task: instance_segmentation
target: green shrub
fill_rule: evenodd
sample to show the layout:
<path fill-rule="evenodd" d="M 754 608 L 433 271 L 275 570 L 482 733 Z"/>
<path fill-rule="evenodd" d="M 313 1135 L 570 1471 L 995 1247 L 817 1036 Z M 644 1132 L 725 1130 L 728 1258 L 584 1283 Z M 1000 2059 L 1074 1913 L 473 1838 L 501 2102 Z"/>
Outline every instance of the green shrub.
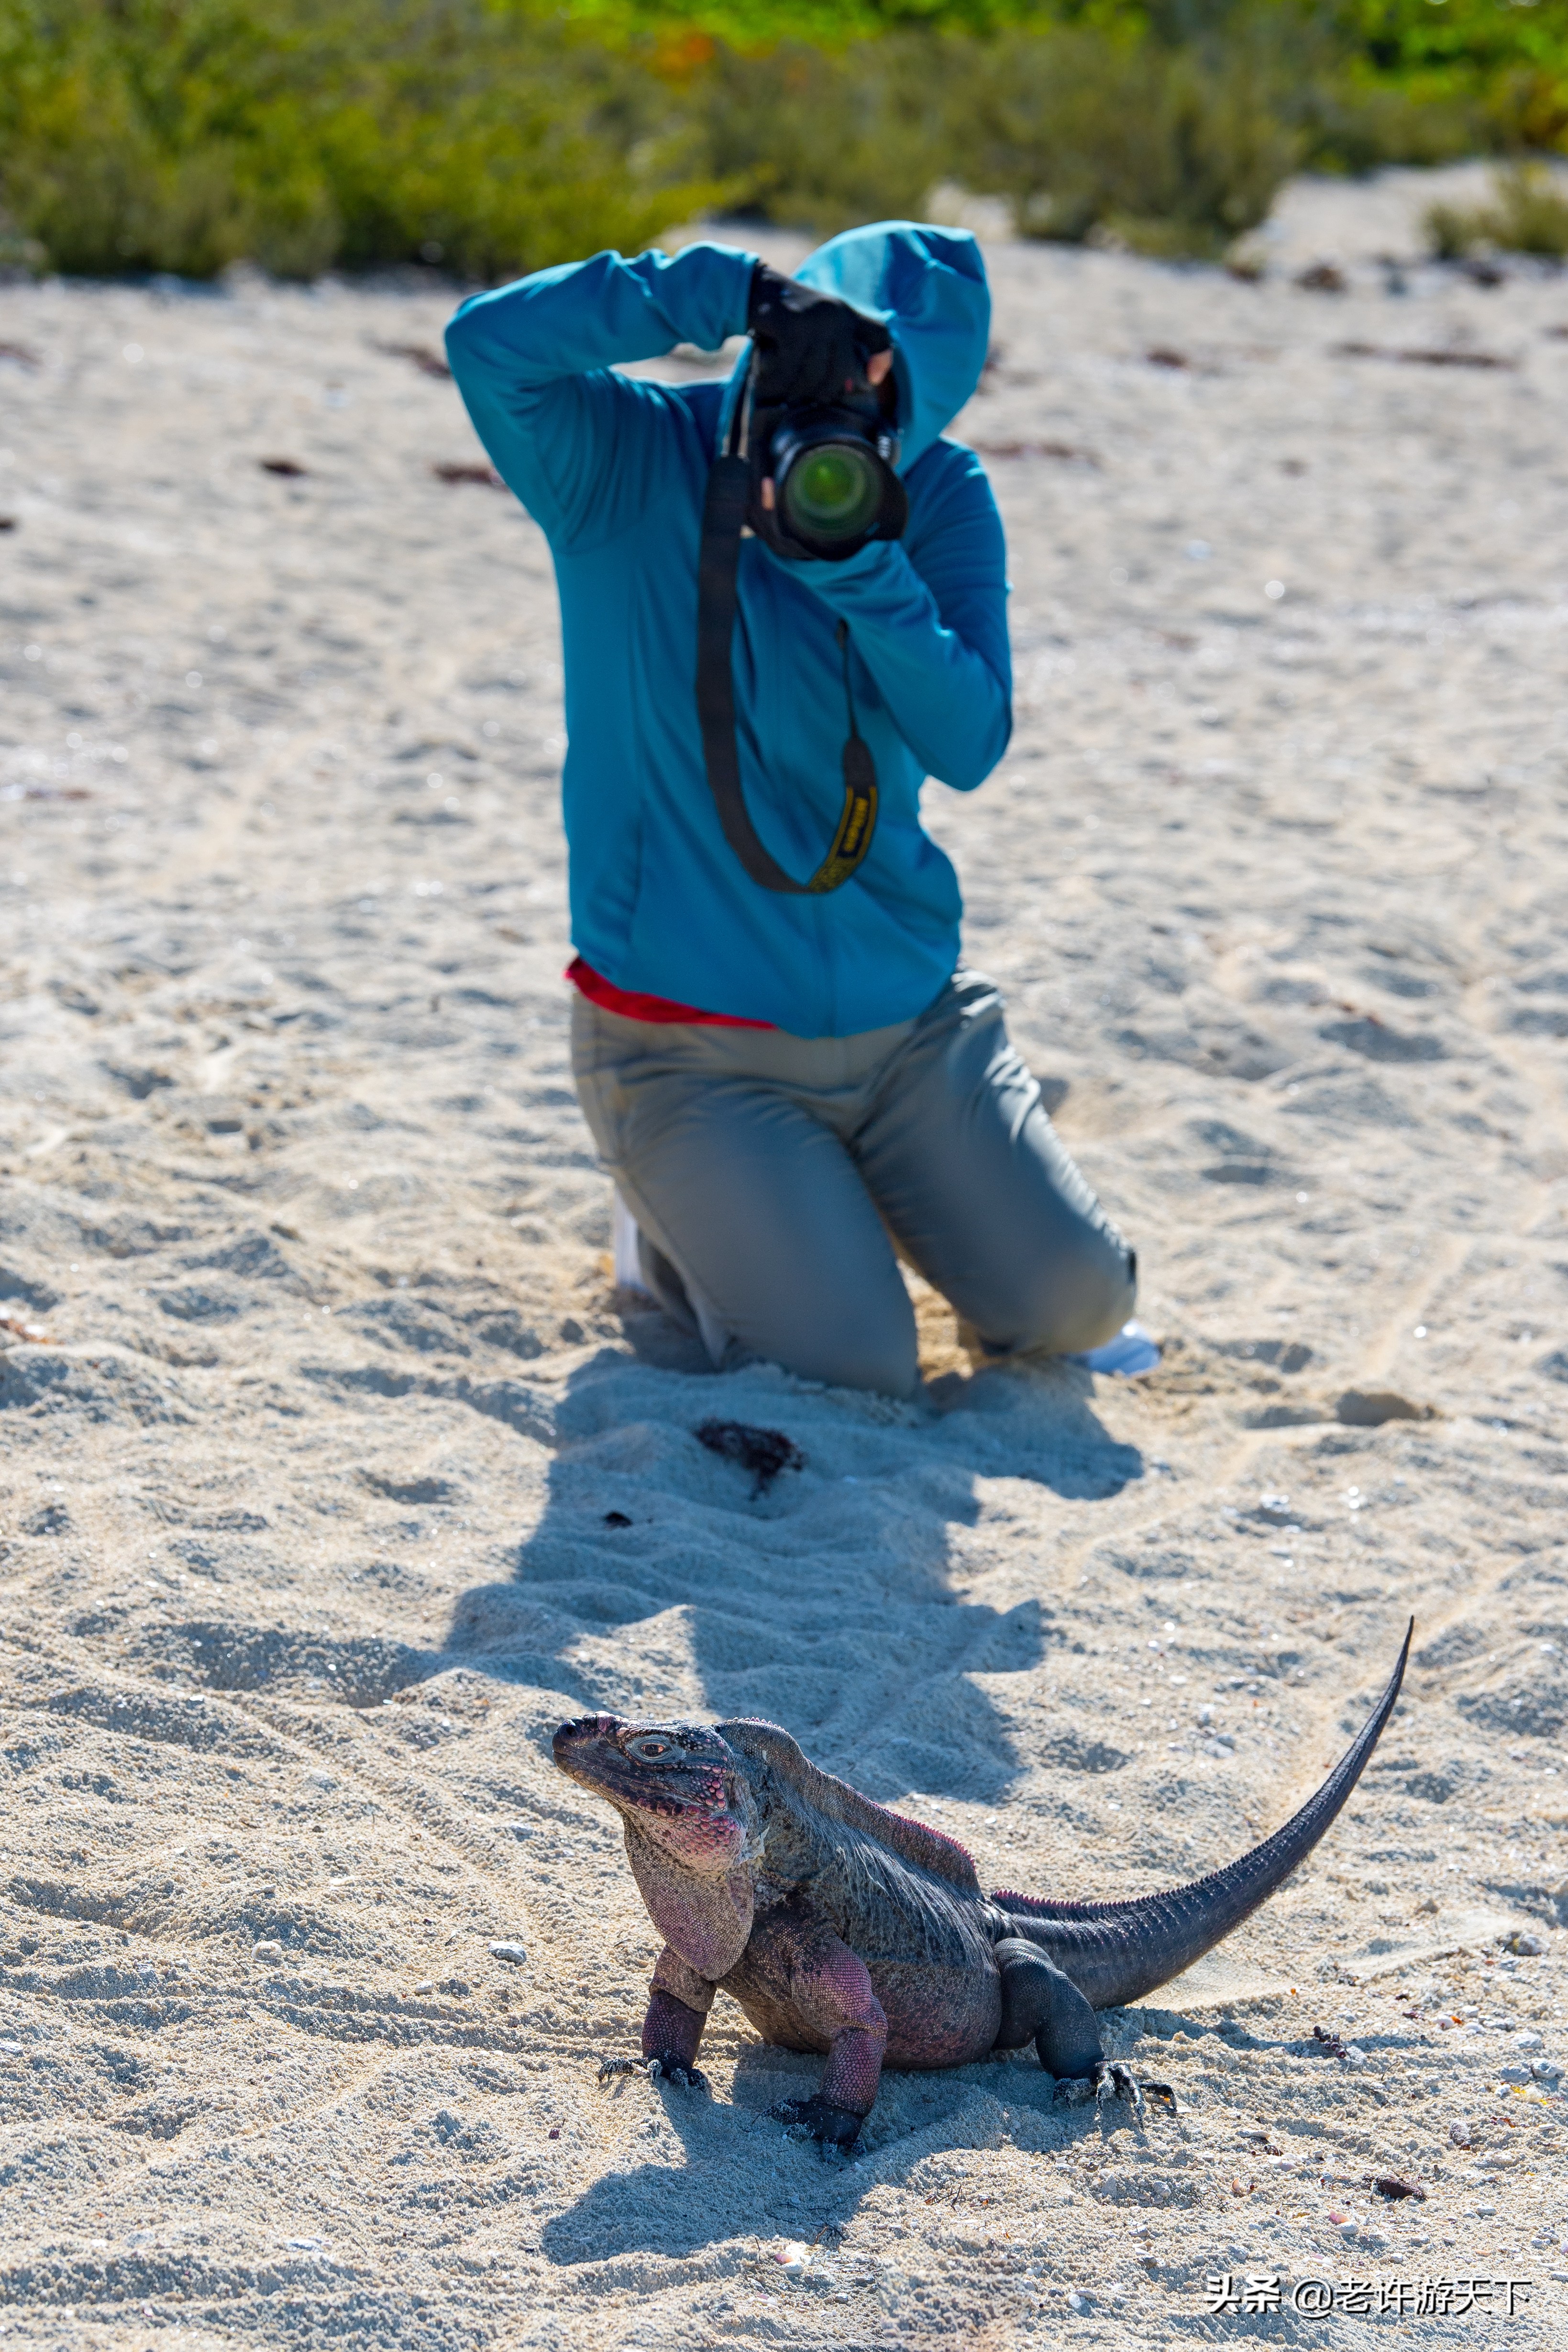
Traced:
<path fill-rule="evenodd" d="M 693 131 L 706 173 L 733 189 L 735 208 L 773 222 L 830 233 L 859 220 L 919 216 L 950 158 L 944 115 L 944 73 L 969 54 L 963 46 L 917 34 L 890 36 L 835 54 L 793 42 L 750 53 L 720 45 L 689 93 Z"/>
<path fill-rule="evenodd" d="M 1568 258 L 1568 176 L 1552 173 L 1539 163 L 1523 163 L 1495 174 L 1491 202 L 1472 208 L 1434 204 L 1426 213 L 1424 225 L 1431 250 L 1437 258 L 1458 259 L 1481 246 L 1560 259 Z"/>
<path fill-rule="evenodd" d="M 1568 146 L 1568 0 L 0 0 L 0 259 L 89 273 L 159 269 L 207 277 L 240 257 L 303 278 L 325 268 L 437 258 L 462 277 L 490 279 L 612 244 L 635 250 L 670 224 L 720 202 L 818 230 L 925 207 L 938 181 L 1004 196 L 1027 233 L 1068 239 L 1102 234 L 1162 255 L 1216 255 L 1264 218 L 1281 179 L 1299 164 L 1341 170 Z M 1447 220 L 1436 233 L 1555 250 L 1557 197 L 1533 180 L 1499 196 L 1484 227 Z"/>
<path fill-rule="evenodd" d="M 1266 217 L 1279 187 L 1299 161 L 1302 142 L 1280 121 L 1266 81 L 1244 52 L 1210 62 L 1200 54 L 1068 30 L 1047 38 L 1011 36 L 992 46 L 957 92 L 949 112 L 952 175 L 972 187 L 1005 195 L 1025 234 L 1078 242 L 1098 228 L 1145 251 L 1167 255 L 1215 255 Z"/>
<path fill-rule="evenodd" d="M 721 47 L 691 96 L 705 170 L 740 191 L 745 208 L 770 221 L 830 231 L 853 220 L 921 212 L 939 180 L 1007 199 L 1024 233 L 1077 242 L 1099 227 L 1143 250 L 1173 255 L 1215 255 L 1264 217 L 1303 143 L 1271 110 L 1261 77 L 1243 57 L 1208 60 L 1143 38 L 1073 28 L 984 41 L 928 33 L 897 33 L 835 53 L 788 43 L 751 54 Z"/>
<path fill-rule="evenodd" d="M 1283 116 L 1300 134 L 1306 160 L 1315 171 L 1360 176 L 1391 164 L 1431 168 L 1491 150 L 1500 142 L 1480 104 L 1456 98 L 1420 99 L 1395 88 L 1360 85 L 1326 74 L 1281 91 Z"/>
<path fill-rule="evenodd" d="M 206 278 L 243 256 L 281 274 L 310 277 L 328 266 L 439 257 L 464 275 L 485 278 L 546 265 L 607 243 L 638 248 L 663 227 L 725 192 L 690 173 L 679 108 L 644 54 L 484 0 L 328 0 L 321 9 L 304 0 L 0 0 L 0 211 L 60 269 L 100 273 L 140 268 Z"/>

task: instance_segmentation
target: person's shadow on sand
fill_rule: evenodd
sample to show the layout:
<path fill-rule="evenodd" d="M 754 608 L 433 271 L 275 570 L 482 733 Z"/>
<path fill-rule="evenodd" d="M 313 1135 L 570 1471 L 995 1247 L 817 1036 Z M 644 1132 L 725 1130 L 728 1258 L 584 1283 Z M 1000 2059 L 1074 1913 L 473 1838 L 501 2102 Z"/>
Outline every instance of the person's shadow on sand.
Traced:
<path fill-rule="evenodd" d="M 456 1602 L 442 1665 L 460 1663 L 567 1695 L 577 1710 L 653 1716 L 763 1717 L 785 1726 L 816 1761 L 874 1795 L 999 1796 L 1016 1770 L 1007 1728 L 974 1677 L 1033 1668 L 1059 1633 L 1051 1606 L 1034 1596 L 1004 1610 L 963 1597 L 956 1585 L 989 1564 L 975 1484 L 983 1475 L 1036 1481 L 1075 1498 L 1108 1497 L 1142 1471 L 1139 1452 L 1110 1438 L 1091 1410 L 1089 1376 L 1068 1366 L 1040 1375 L 994 1374 L 948 1388 L 956 1403 L 945 1412 L 803 1387 L 766 1366 L 718 1379 L 661 1371 L 607 1350 L 574 1373 L 558 1412 L 547 1507 L 507 1580 L 473 1588 Z M 760 1496 L 743 1467 L 705 1448 L 694 1432 L 715 1417 L 782 1431 L 804 1454 L 804 1467 L 781 1471 Z"/>

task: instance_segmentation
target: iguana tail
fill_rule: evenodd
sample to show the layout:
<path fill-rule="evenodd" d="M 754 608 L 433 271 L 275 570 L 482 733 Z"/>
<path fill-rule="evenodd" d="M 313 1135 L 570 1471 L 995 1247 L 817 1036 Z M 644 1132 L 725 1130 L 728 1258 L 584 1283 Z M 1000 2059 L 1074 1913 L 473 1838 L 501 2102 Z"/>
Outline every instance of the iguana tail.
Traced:
<path fill-rule="evenodd" d="M 1394 1672 L 1368 1722 L 1319 1790 L 1282 1828 L 1239 1860 L 1190 1885 L 1124 1902 L 1082 1903 L 1041 1901 L 1003 1890 L 990 1899 L 1011 1922 L 1005 1932 L 1026 1938 L 1041 1948 L 1097 2009 L 1124 2005 L 1172 1979 L 1213 1948 L 1263 1904 L 1314 1848 L 1348 1800 L 1388 1720 L 1399 1694 L 1414 1628 L 1413 1618 Z"/>

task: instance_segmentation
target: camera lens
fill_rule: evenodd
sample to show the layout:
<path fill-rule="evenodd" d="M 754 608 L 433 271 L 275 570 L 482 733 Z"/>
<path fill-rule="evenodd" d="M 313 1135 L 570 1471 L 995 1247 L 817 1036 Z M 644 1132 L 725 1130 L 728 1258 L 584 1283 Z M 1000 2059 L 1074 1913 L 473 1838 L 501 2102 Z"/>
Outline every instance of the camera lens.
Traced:
<path fill-rule="evenodd" d="M 877 519 L 881 499 L 883 471 L 873 450 L 866 443 L 829 439 L 805 448 L 789 467 L 781 487 L 780 506 L 785 526 L 821 541 L 848 538 L 868 530 Z"/>

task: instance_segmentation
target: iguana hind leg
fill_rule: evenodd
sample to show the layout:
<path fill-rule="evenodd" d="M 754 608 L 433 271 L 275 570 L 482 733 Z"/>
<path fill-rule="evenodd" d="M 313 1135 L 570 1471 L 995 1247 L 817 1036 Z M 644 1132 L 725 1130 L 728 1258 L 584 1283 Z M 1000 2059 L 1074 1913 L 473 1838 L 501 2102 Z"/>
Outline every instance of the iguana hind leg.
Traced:
<path fill-rule="evenodd" d="M 1090 2078 L 1104 2061 L 1101 2037 L 1094 2010 L 1080 1990 L 1035 1946 L 1022 1937 L 1000 1940 L 994 1948 L 1002 1983 L 1002 2023 L 997 2038 L 998 2048 L 1017 2048 L 1033 2038 L 1042 2068 L 1059 2079 Z"/>
<path fill-rule="evenodd" d="M 994 1948 L 1002 1983 L 1002 2023 L 996 2047 L 1016 2049 L 1033 2037 L 1042 2069 L 1062 2082 L 1088 2084 L 1100 2098 L 1110 2093 L 1142 2109 L 1143 2093 L 1126 2065 L 1106 2059 L 1097 2015 L 1082 1991 L 1034 1945 L 1022 1937 L 1002 1939 Z"/>

